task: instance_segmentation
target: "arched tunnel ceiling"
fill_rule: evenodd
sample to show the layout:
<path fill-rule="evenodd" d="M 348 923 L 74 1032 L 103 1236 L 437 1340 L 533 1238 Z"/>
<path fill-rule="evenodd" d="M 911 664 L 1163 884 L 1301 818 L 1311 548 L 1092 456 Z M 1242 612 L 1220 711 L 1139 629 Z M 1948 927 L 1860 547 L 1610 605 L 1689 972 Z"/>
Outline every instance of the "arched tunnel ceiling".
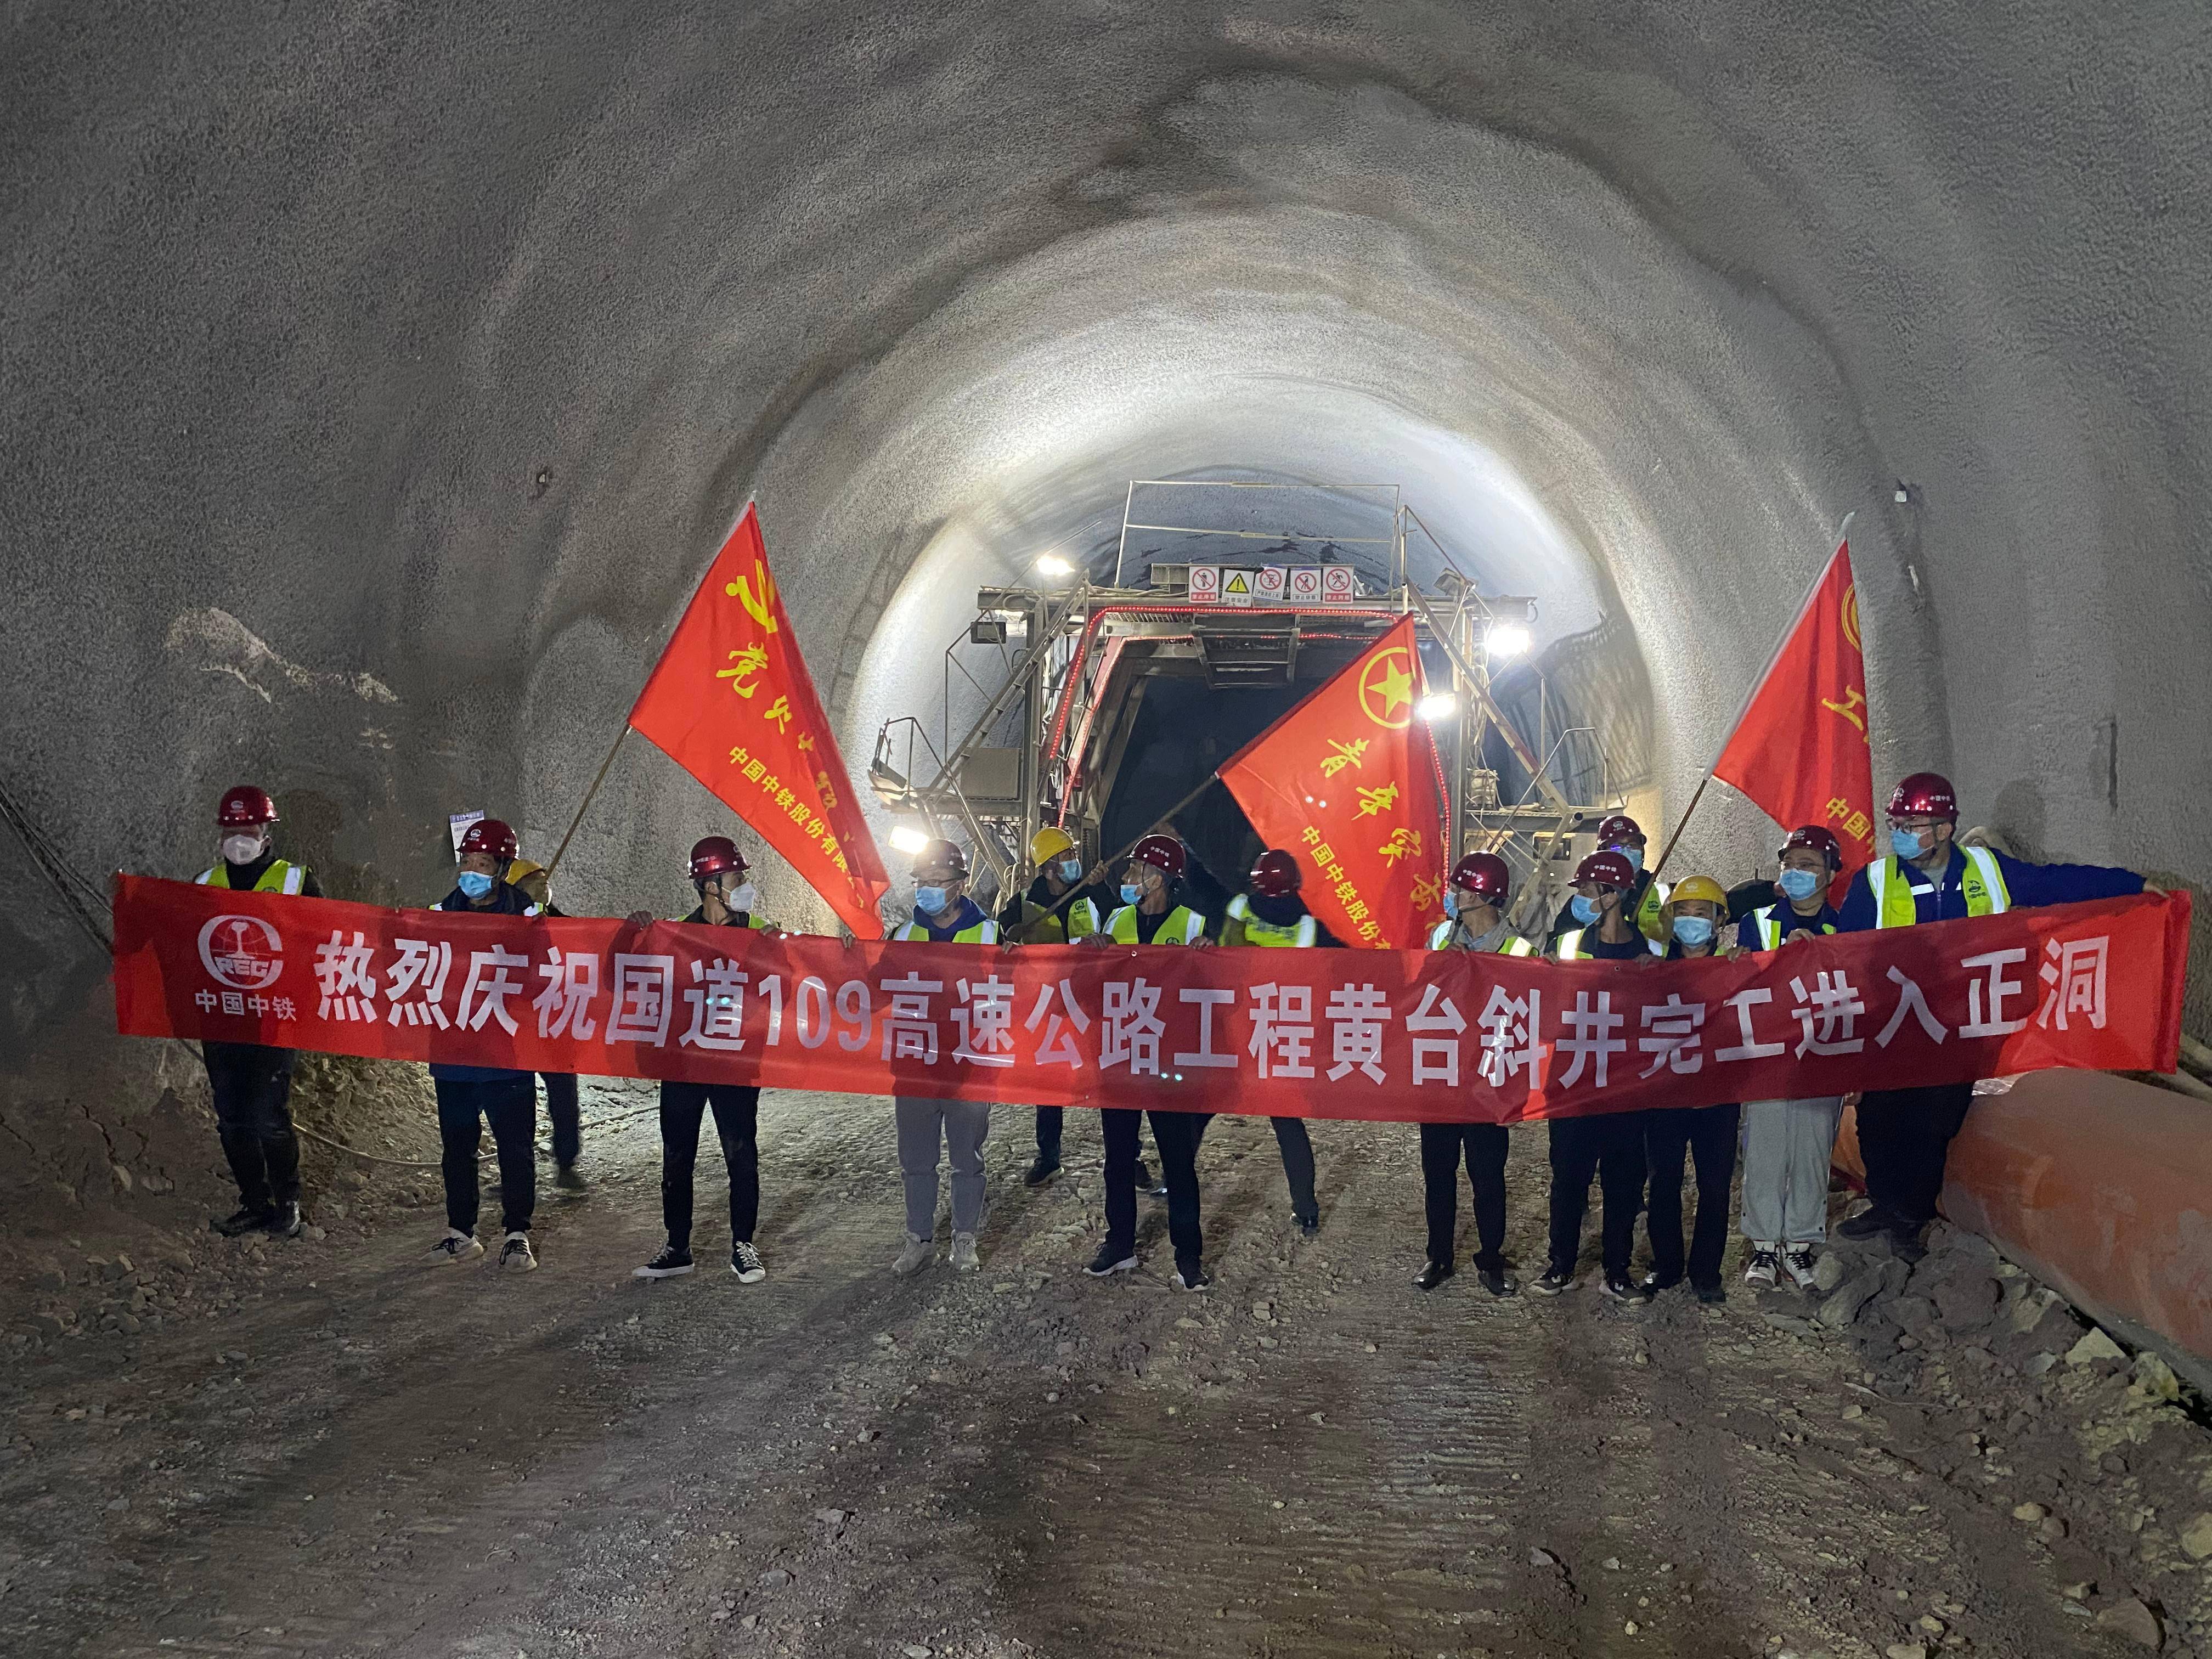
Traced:
<path fill-rule="evenodd" d="M 503 809 L 539 844 L 559 833 L 714 539 L 757 493 L 787 600 L 857 766 L 876 721 L 925 688 L 965 589 L 1115 525 L 1127 479 L 1204 471 L 1392 480 L 1489 583 L 1542 594 L 1549 635 L 1605 629 L 1630 669 L 1610 681 L 1650 732 L 1644 763 L 1678 808 L 1848 510 L 1868 623 L 1878 771 L 1948 766 L 1982 817 L 2036 852 L 2124 860 L 2200 881 L 2210 871 L 2207 554 L 2208 21 L 2201 5 L 1852 8 L 1628 3 L 592 8 L 477 3 L 407 11 L 16 8 L 0 53 L 0 489 L 12 600 L 0 620 L 12 718 L 7 782 L 88 870 L 195 866 L 212 793 L 252 775 L 300 802 L 299 832 L 356 892 L 421 900 L 441 880 L 437 829 L 457 805 Z M 672 853 L 720 809 L 637 744 L 571 853 L 576 908 L 670 897 Z M 62 947 L 65 924 L 33 902 L 11 908 L 11 964 Z M 1760 819 L 1735 804 L 1692 832 L 1693 853 L 1740 852 Z M 51 1006 L 55 981 L 10 966 L 15 1018 Z"/>

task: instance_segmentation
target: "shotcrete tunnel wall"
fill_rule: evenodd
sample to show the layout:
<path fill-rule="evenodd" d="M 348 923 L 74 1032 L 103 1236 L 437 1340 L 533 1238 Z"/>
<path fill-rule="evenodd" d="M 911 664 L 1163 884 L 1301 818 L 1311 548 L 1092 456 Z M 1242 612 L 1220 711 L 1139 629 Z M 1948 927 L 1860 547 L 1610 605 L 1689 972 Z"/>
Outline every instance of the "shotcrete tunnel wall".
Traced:
<path fill-rule="evenodd" d="M 0 534 L 6 541 L 7 786 L 82 869 L 196 870 L 219 788 L 262 779 L 337 892 L 422 902 L 444 887 L 444 815 L 487 806 L 544 850 L 568 821 L 655 648 L 726 523 L 757 493 L 787 602 L 854 762 L 884 714 L 911 712 L 969 589 L 1111 535 L 1126 478 L 1210 468 L 1395 481 L 1488 585 L 1546 596 L 1545 644 L 1578 639 L 1584 700 L 1624 735 L 1639 776 L 1677 811 L 1845 512 L 1852 510 L 1880 775 L 1935 764 L 2023 852 L 2121 861 L 2198 884 L 2212 874 L 2207 517 L 2208 20 L 2195 4 L 1845 9 L 1750 3 L 599 9 L 479 2 L 406 13 L 17 9 L 0 53 L 6 191 L 0 260 Z M 100 963 L 12 842 L 1 848 L 9 1120 L 34 1146 L 57 1120 L 25 1103 L 146 1087 L 150 1060 L 105 1037 Z M 568 906 L 605 912 L 680 897 L 676 852 L 726 814 L 656 753 L 629 746 L 562 872 Z M 1748 857 L 1764 821 L 1726 801 L 1690 832 L 1692 860 Z"/>

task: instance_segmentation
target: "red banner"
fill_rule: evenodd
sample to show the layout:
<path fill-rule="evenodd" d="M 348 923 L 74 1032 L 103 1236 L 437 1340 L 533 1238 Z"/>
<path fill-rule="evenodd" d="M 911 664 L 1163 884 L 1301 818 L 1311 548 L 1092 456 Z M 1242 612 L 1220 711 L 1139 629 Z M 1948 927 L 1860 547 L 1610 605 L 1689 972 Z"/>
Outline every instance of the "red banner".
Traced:
<path fill-rule="evenodd" d="M 808 1090 L 1386 1121 L 1491 1121 L 1928 1085 L 2058 1067 L 2172 1071 L 2178 1062 L 2188 896 L 2142 896 L 1814 940 L 1735 960 L 1566 963 L 1471 953 L 866 944 L 676 924 L 408 911 L 118 876 L 113 963 L 118 1028 L 125 1035 L 216 1038 L 358 1055 L 617 1076 L 732 1081 Z"/>
<path fill-rule="evenodd" d="M 1418 949 L 1441 915 L 1445 847 L 1432 734 L 1415 712 L 1424 688 L 1413 621 L 1409 616 L 1220 768 L 1219 775 L 1267 844 L 1297 854 L 1308 871 L 1300 896 L 1343 943 L 1382 949 Z"/>
<path fill-rule="evenodd" d="M 1786 830 L 1807 825 L 1826 825 L 1843 847 L 1844 876 L 1875 857 L 1870 752 L 1858 608 L 1848 547 L 1841 543 L 1753 692 L 1711 774 L 1744 793 Z"/>
<path fill-rule="evenodd" d="M 877 906 L 889 883 L 770 572 L 755 507 L 750 504 L 704 578 L 630 713 L 629 722 L 722 799 L 818 891 L 855 935 L 873 939 L 884 932 Z"/>

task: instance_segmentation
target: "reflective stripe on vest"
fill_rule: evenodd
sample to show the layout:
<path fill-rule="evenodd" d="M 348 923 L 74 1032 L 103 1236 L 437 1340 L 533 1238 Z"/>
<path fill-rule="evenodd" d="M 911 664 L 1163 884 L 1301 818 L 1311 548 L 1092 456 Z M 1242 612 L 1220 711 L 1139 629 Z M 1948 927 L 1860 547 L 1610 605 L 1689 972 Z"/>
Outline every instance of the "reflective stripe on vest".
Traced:
<path fill-rule="evenodd" d="M 258 879 L 252 890 L 298 896 L 307 873 L 307 867 L 279 859 L 273 861 Z M 228 864 L 217 864 L 197 878 L 197 883 L 226 890 L 230 888 Z"/>
<path fill-rule="evenodd" d="M 1203 936 L 1206 919 L 1180 904 L 1164 915 L 1152 942 L 1162 945 L 1189 945 Z M 1135 945 L 1141 942 L 1137 928 L 1136 907 L 1127 905 L 1117 908 L 1108 921 L 1106 932 L 1115 942 Z"/>
<path fill-rule="evenodd" d="M 1560 936 L 1556 955 L 1559 960 L 1583 959 L 1595 959 L 1590 952 L 1582 948 L 1583 939 L 1589 929 L 1576 928 Z M 1663 955 L 1663 951 L 1657 940 L 1647 939 L 1644 941 L 1649 952 L 1654 955 Z"/>
<path fill-rule="evenodd" d="M 1917 893 L 1936 891 L 1933 886 L 1918 886 L 1899 871 L 1898 860 L 1893 854 L 1869 865 L 1867 872 L 1878 928 L 1908 926 L 1917 922 Z M 1969 917 L 2002 913 L 2009 908 L 2009 895 L 1994 853 L 1981 847 L 1960 847 L 1966 863 L 1961 877 L 1961 890 Z"/>
<path fill-rule="evenodd" d="M 1528 957 L 1535 954 L 1534 948 L 1528 940 L 1509 933 L 1503 942 L 1496 947 L 1494 953 L 1519 957 Z M 1446 919 L 1431 930 L 1428 947 L 1434 951 L 1454 948 L 1451 944 L 1452 933 L 1456 924 L 1455 919 Z"/>
<path fill-rule="evenodd" d="M 1785 936 L 1782 925 L 1775 917 L 1780 905 L 1775 903 L 1754 911 L 1751 916 L 1758 929 L 1761 951 L 1778 949 Z M 1836 931 L 1832 924 L 1822 924 L 1818 931 L 1823 934 L 1832 934 Z"/>
<path fill-rule="evenodd" d="M 1662 914 L 1672 884 L 1662 884 L 1656 878 L 1646 886 L 1644 897 L 1639 903 L 1634 919 L 1637 927 L 1647 938 L 1656 941 L 1662 941 L 1668 936 Z"/>
<path fill-rule="evenodd" d="M 995 920 L 987 919 L 979 923 L 959 931 L 949 940 L 934 940 L 924 925 L 912 920 L 892 934 L 893 942 L 924 942 L 993 945 L 998 943 L 998 927 Z"/>
<path fill-rule="evenodd" d="M 1317 933 L 1317 922 L 1310 912 L 1294 924 L 1280 927 L 1265 922 L 1253 913 L 1244 895 L 1239 895 L 1231 899 L 1226 914 L 1243 924 L 1246 945 L 1270 948 L 1314 946 Z"/>

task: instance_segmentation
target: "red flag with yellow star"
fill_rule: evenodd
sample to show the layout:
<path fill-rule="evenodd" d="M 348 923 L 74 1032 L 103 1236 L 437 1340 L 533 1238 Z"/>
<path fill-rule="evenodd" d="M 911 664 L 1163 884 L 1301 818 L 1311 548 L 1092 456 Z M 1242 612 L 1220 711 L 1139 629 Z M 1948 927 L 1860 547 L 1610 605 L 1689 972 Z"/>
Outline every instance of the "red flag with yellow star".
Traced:
<path fill-rule="evenodd" d="M 1218 774 L 1267 844 L 1297 854 L 1304 879 L 1299 896 L 1321 921 L 1346 943 L 1384 949 L 1420 949 L 1441 912 L 1446 844 L 1433 736 L 1415 709 L 1425 688 L 1413 618 L 1407 617 L 1219 769 Z"/>
<path fill-rule="evenodd" d="M 877 904 L 890 884 L 769 570 L 756 508 L 750 503 L 711 566 L 630 712 L 629 722 L 728 805 L 818 891 L 857 937 L 875 939 L 884 932 Z"/>
<path fill-rule="evenodd" d="M 1875 854 L 1870 754 L 1864 670 L 1855 586 L 1847 542 L 1840 544 L 1751 696 L 1711 774 L 1744 793 L 1787 830 L 1821 824 L 1834 833 L 1843 850 L 1843 876 L 1871 861 Z"/>

